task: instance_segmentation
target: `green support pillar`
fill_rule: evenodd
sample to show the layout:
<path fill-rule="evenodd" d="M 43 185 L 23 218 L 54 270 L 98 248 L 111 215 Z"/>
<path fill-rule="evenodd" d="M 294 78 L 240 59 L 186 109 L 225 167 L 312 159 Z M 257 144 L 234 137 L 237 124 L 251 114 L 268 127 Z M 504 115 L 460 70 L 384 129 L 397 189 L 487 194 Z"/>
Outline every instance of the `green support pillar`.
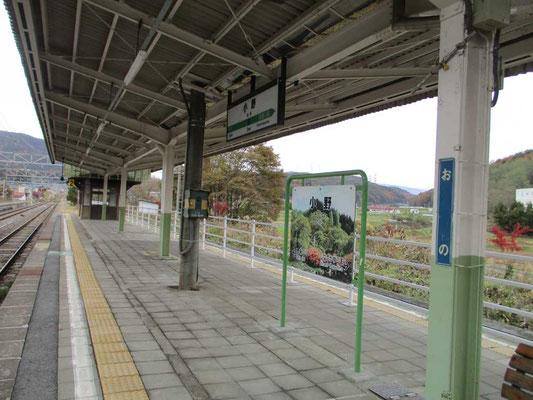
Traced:
<path fill-rule="evenodd" d="M 123 232 L 125 224 L 125 210 L 126 202 L 127 180 L 127 170 L 124 166 L 121 170 L 121 177 L 119 197 L 119 232 Z"/>
<path fill-rule="evenodd" d="M 120 207 L 119 210 L 119 232 L 123 232 L 124 231 L 125 221 L 125 207 Z"/>
<path fill-rule="evenodd" d="M 171 223 L 172 213 L 161 213 L 160 240 L 160 257 L 168 257 L 170 254 L 170 241 Z"/>
<path fill-rule="evenodd" d="M 477 400 L 479 396 L 483 307 L 484 259 L 486 240 L 488 184 L 488 163 L 491 80 L 492 67 L 491 56 L 493 34 L 489 32 L 477 33 L 469 37 L 465 24 L 465 2 L 459 1 L 441 9 L 440 61 L 456 51 L 439 73 L 439 88 L 436 164 L 431 271 L 430 300 L 425 399 Z M 466 43 L 458 53 L 457 45 Z"/>

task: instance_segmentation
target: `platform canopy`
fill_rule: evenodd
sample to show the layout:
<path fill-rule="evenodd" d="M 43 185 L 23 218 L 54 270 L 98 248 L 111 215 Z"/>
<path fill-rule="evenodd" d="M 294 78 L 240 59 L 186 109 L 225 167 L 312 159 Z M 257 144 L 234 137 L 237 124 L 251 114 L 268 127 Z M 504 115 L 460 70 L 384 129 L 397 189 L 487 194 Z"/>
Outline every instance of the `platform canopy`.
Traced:
<path fill-rule="evenodd" d="M 175 144 L 176 163 L 183 162 L 188 114 L 178 83 L 181 78 L 186 96 L 193 89 L 206 93 L 207 109 L 204 155 L 212 155 L 434 96 L 437 92 L 437 70 L 439 43 L 439 1 L 419 0 L 122 0 L 5 0 L 37 112 L 51 159 L 66 162 L 98 173 L 113 172 L 126 165 L 129 170 L 146 168 L 161 169 L 161 156 L 157 145 Z M 286 116 L 284 124 L 230 141 L 226 140 L 227 94 L 233 91 L 233 101 L 249 93 L 251 77 L 255 75 L 258 88 L 279 76 L 282 56 L 287 57 Z M 529 0 L 512 0 L 511 24 L 501 31 L 500 54 L 503 58 L 506 77 L 533 70 L 533 7 Z"/>

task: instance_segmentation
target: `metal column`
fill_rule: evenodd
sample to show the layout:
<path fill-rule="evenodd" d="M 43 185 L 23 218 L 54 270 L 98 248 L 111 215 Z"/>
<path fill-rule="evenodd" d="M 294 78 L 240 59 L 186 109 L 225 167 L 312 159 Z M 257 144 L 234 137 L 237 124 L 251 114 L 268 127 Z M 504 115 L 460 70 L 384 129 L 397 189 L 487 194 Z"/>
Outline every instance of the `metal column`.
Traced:
<path fill-rule="evenodd" d="M 161 215 L 160 238 L 160 248 L 159 253 L 161 257 L 168 257 L 170 253 L 170 235 L 171 225 L 172 203 L 173 186 L 174 152 L 174 144 L 170 144 L 165 147 L 163 153 L 162 178 L 161 189 Z"/>
<path fill-rule="evenodd" d="M 466 33 L 464 2 L 459 1 L 441 10 L 440 60 L 444 59 L 459 46 L 459 50 L 439 73 L 439 94 L 433 232 L 432 240 L 429 333 L 427 353 L 426 399 L 474 400 L 479 398 L 480 361 L 482 332 L 484 259 L 486 238 L 488 183 L 488 165 L 491 77 L 491 51 L 492 34 L 476 32 L 470 36 Z M 467 43 L 463 50 L 460 45 Z"/>
<path fill-rule="evenodd" d="M 181 183 L 182 167 L 178 165 L 177 170 L 177 177 L 176 196 L 176 211 L 179 213 L 181 210 L 180 205 L 182 200 L 181 197 L 182 196 L 181 189 Z"/>
<path fill-rule="evenodd" d="M 108 173 L 104 174 L 103 183 L 103 195 L 102 212 L 101 217 L 102 221 L 106 221 L 107 217 L 107 212 L 108 192 Z"/>
<path fill-rule="evenodd" d="M 124 232 L 125 214 L 126 199 L 127 185 L 127 170 L 124 166 L 121 170 L 120 192 L 119 193 L 119 232 Z"/>
<path fill-rule="evenodd" d="M 184 191 L 197 189 L 201 189 L 203 152 L 205 120 L 205 95 L 192 89 L 190 97 L 190 111 L 187 135 L 184 184 Z M 182 212 L 180 235 L 180 249 L 181 257 L 180 268 L 179 289 L 184 290 L 188 290 L 196 288 L 198 274 L 199 252 L 198 237 L 199 239 L 199 219 L 184 218 Z"/>

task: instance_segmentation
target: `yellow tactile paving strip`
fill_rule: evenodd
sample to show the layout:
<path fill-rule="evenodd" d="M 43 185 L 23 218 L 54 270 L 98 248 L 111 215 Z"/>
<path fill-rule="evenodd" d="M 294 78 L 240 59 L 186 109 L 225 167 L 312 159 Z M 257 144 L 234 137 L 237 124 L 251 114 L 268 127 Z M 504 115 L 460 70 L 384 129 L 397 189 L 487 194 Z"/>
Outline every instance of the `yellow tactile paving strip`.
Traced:
<path fill-rule="evenodd" d="M 403 311 L 369 299 L 364 299 L 364 305 L 370 305 L 371 307 L 414 323 L 418 325 L 427 327 L 429 323 L 427 319 L 418 315 Z M 348 292 L 336 288 L 302 276 L 294 275 L 294 279 L 303 283 L 320 289 L 325 290 L 343 297 L 348 298 Z M 511 357 L 514 353 L 514 349 L 491 339 L 483 338 L 482 341 L 482 347 L 486 348 L 503 355 Z M 260 268 L 281 276 L 281 270 L 258 261 L 253 263 Z M 249 263 L 249 259 L 235 254 L 231 254 L 232 257 Z M 209 246 L 211 250 L 221 253 L 219 249 Z M 231 253 L 225 253 L 229 255 Z"/>
<path fill-rule="evenodd" d="M 65 213 L 80 288 L 85 307 L 87 318 L 104 399 L 109 400 L 147 400 L 148 396 L 130 353 L 125 343 L 120 330 L 95 276 L 91 265 L 70 216 Z"/>

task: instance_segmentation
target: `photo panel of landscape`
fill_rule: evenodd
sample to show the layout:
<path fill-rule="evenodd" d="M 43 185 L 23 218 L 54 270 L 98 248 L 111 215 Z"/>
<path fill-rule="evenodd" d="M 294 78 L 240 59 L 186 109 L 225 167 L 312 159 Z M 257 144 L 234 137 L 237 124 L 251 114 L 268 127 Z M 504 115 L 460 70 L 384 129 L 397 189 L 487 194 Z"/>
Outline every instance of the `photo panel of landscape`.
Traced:
<path fill-rule="evenodd" d="M 292 198 L 290 254 L 291 265 L 297 268 L 345 282 L 351 282 L 352 276 L 355 230 L 356 198 L 355 185 L 335 185 L 333 186 L 311 186 L 297 187 L 293 189 Z"/>

